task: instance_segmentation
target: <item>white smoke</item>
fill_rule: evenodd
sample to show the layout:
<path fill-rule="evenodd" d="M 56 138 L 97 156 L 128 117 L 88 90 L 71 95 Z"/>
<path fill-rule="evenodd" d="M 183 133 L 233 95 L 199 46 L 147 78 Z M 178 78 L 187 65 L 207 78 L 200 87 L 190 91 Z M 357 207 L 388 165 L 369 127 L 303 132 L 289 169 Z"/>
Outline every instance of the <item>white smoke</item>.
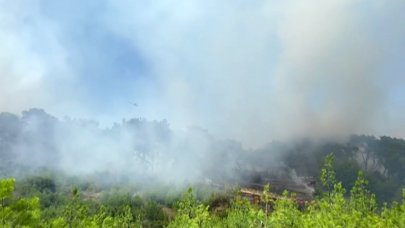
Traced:
<path fill-rule="evenodd" d="M 94 28 L 103 35 L 108 34 L 129 42 L 146 63 L 145 82 L 133 85 L 132 94 L 137 96 L 136 102 L 143 103 L 137 114 L 153 119 L 167 118 L 175 129 L 184 129 L 193 125 L 202 126 L 218 137 L 239 139 L 246 145 L 256 147 L 273 140 L 298 138 L 305 136 L 334 138 L 343 137 L 351 133 L 382 134 L 404 137 L 404 130 L 397 125 L 404 122 L 404 106 L 403 92 L 398 92 L 404 87 L 402 54 L 405 50 L 404 43 L 405 29 L 402 25 L 405 3 L 401 0 L 326 0 L 321 2 L 313 0 L 261 1 L 167 0 L 156 2 L 131 1 L 123 0 L 93 2 L 69 1 L 52 4 L 42 1 L 0 1 L 0 110 L 17 112 L 32 107 L 42 107 L 59 116 L 67 115 L 99 119 L 114 120 L 129 116 L 128 97 L 120 97 L 121 101 L 110 102 L 101 109 L 91 109 L 104 98 L 90 99 L 88 88 L 83 85 L 82 78 L 85 73 L 93 73 L 94 86 L 100 82 L 96 66 L 93 72 L 80 72 L 83 66 L 100 62 L 102 57 L 109 55 L 107 46 L 89 56 L 84 46 L 70 33 L 77 27 L 85 31 Z M 77 13 L 64 13 L 67 7 Z M 100 93 L 114 95 L 117 90 Z"/>
<path fill-rule="evenodd" d="M 155 73 L 163 85 L 166 108 L 174 122 L 181 125 L 194 124 L 205 126 L 216 134 L 239 139 L 250 145 L 259 145 L 274 139 L 288 139 L 305 136 L 324 137 L 341 137 L 353 133 L 371 133 L 380 134 L 389 132 L 400 117 L 389 116 L 381 111 L 390 106 L 388 98 L 390 80 L 396 81 L 395 76 L 386 75 L 381 71 L 389 64 L 386 59 L 404 48 L 400 41 L 405 35 L 399 21 L 384 22 L 391 13 L 403 18 L 395 7 L 405 9 L 404 4 L 399 1 L 345 1 L 329 0 L 320 2 L 312 0 L 299 1 L 291 0 L 280 3 L 273 1 L 256 1 L 247 3 L 242 1 L 166 1 L 154 4 L 136 4 L 132 7 L 122 7 L 121 3 L 112 3 L 119 20 L 111 23 L 112 30 L 133 40 L 153 62 Z M 382 26 L 388 37 L 378 35 Z"/>

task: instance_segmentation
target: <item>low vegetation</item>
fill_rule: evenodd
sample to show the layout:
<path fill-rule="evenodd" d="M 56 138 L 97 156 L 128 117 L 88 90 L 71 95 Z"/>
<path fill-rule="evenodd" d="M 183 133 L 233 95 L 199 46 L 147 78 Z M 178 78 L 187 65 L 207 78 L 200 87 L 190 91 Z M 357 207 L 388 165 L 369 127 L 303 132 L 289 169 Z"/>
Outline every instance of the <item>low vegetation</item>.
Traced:
<path fill-rule="evenodd" d="M 362 172 L 358 173 L 357 179 L 348 194 L 337 179 L 333 166 L 333 154 L 326 156 L 325 163 L 321 171 L 322 193 L 315 199 L 306 203 L 304 207 L 300 207 L 297 203 L 295 195 L 286 191 L 276 200 L 268 197 L 271 186 L 266 185 L 261 196 L 261 203 L 253 204 L 246 198 L 237 193 L 233 194 L 218 193 L 204 201 L 197 200 L 191 187 L 178 199 L 173 198 L 173 202 L 166 202 L 157 200 L 142 198 L 124 191 L 112 190 L 102 196 L 96 195 L 83 194 L 76 187 L 67 192 L 59 189 L 53 181 L 44 177 L 37 177 L 16 185 L 16 181 L 12 178 L 0 180 L 0 222 L 2 227 L 405 227 L 405 188 L 403 192 L 402 203 L 393 202 L 379 206 L 376 201 L 376 197 L 367 188 L 368 183 Z"/>

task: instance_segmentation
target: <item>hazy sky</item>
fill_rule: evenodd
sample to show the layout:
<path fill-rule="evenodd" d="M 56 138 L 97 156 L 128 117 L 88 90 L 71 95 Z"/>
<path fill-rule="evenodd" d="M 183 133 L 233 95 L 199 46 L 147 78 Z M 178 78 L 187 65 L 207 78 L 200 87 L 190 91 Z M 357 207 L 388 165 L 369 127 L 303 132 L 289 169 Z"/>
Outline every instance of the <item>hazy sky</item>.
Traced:
<path fill-rule="evenodd" d="M 240 140 L 249 145 L 262 144 L 271 140 L 305 136 L 325 137 L 359 133 L 405 137 L 405 1 L 401 0 L 288 0 L 282 1 L 244 0 L 163 0 L 159 1 L 101 0 L 88 1 L 70 0 L 0 0 L 0 110 L 17 113 L 32 107 L 39 107 L 59 117 L 66 116 L 94 119 L 106 126 L 121 119 L 140 116 L 150 119 L 167 119 L 173 128 L 185 128 L 192 125 L 204 127 L 214 135 Z M 136 102 L 138 107 L 131 106 L 130 102 Z"/>

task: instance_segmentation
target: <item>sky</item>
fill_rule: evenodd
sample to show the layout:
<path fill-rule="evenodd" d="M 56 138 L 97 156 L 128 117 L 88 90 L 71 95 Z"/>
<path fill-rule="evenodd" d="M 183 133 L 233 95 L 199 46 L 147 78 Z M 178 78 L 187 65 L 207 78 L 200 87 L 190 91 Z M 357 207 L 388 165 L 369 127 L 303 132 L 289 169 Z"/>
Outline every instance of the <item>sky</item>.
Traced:
<path fill-rule="evenodd" d="M 283 140 L 302 137 L 341 137 L 354 133 L 405 137 L 405 29 L 405 2 L 401 0 L 288 0 L 284 1 L 268 0 L 219 0 L 163 0 L 159 1 L 123 0 L 59 0 L 0 0 L 0 112 L 19 113 L 32 107 L 41 108 L 61 118 L 65 116 L 97 120 L 103 127 L 126 118 L 139 117 L 158 120 L 167 119 L 173 129 L 185 129 L 191 126 L 202 127 L 218 137 L 236 139 L 249 146 L 260 146 L 272 140 Z"/>

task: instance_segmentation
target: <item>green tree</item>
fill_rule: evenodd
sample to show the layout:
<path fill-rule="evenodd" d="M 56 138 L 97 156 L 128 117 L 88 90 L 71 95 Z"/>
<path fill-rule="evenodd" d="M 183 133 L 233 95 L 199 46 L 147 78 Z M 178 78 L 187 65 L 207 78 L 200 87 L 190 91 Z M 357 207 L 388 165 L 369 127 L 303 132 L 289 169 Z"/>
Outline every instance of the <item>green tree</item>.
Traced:
<path fill-rule="evenodd" d="M 225 221 L 224 222 L 227 227 L 258 227 L 264 225 L 266 222 L 266 214 L 260 209 L 256 206 L 251 204 L 247 199 L 245 199 L 238 195 L 232 202 Z"/>
<path fill-rule="evenodd" d="M 375 196 L 374 194 L 371 194 L 369 190 L 367 190 L 368 181 L 365 179 L 363 171 L 359 171 L 357 180 L 356 181 L 353 188 L 351 189 L 350 194 L 350 205 L 353 210 L 356 210 L 364 214 L 374 213 L 377 207 Z"/>
<path fill-rule="evenodd" d="M 270 216 L 268 223 L 269 227 L 301 227 L 302 225 L 302 214 L 298 209 L 298 205 L 292 200 L 296 197 L 294 195 L 290 196 L 289 195 L 288 191 L 284 191 L 283 193 L 283 197 L 279 199 L 276 200 L 274 204 L 274 210 Z"/>
<path fill-rule="evenodd" d="M 177 207 L 177 213 L 175 219 L 170 223 L 168 227 L 210 227 L 210 218 L 208 210 L 208 206 L 203 205 L 196 200 L 194 196 L 191 188 L 189 188 L 187 192 L 183 195 L 182 199 L 178 202 Z"/>
<path fill-rule="evenodd" d="M 333 168 L 334 155 L 332 153 L 326 156 L 323 168 L 321 170 L 321 176 L 320 178 L 323 186 L 326 190 L 326 192 L 329 198 L 331 198 L 331 195 L 334 187 L 337 182 L 335 172 Z"/>
<path fill-rule="evenodd" d="M 22 198 L 17 200 L 13 199 L 13 193 L 15 185 L 15 180 L 10 178 L 11 179 L 6 179 L 0 180 L 0 213 L 1 223 L 2 227 L 7 227 L 36 226 L 40 223 L 41 215 L 39 200 L 40 199 L 36 197 L 28 198 Z"/>

